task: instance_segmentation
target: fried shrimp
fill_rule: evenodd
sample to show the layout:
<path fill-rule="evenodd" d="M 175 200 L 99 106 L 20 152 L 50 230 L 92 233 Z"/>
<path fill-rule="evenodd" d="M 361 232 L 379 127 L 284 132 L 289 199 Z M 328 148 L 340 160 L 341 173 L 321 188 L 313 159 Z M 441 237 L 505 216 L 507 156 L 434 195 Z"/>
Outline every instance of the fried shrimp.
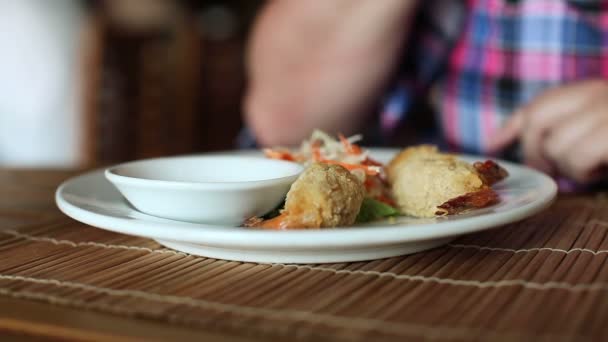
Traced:
<path fill-rule="evenodd" d="M 313 163 L 306 169 L 292 185 L 286 197 L 285 207 L 279 216 L 265 221 L 258 220 L 250 222 L 248 226 L 272 229 L 321 228 L 353 225 L 358 214 L 365 194 L 364 185 L 350 172 L 340 165 L 330 165 L 323 163 Z"/>
<path fill-rule="evenodd" d="M 400 210 L 405 214 L 417 217 L 433 217 L 437 215 L 456 214 L 472 208 L 480 208 L 493 204 L 498 200 L 498 196 L 489 186 L 507 176 L 507 172 L 495 163 L 489 161 L 472 165 L 449 154 L 440 153 L 435 146 L 424 145 L 405 149 L 392 160 L 387 169 L 389 181 L 393 195 Z"/>

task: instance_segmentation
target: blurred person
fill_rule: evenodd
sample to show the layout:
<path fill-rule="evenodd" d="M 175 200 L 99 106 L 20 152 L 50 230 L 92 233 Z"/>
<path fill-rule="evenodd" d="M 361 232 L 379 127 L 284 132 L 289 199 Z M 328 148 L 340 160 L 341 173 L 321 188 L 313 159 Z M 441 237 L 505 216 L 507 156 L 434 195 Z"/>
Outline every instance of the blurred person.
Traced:
<path fill-rule="evenodd" d="M 0 165 L 23 166 L 72 166 L 78 164 L 80 139 L 80 125 L 77 78 L 78 38 L 82 11 L 79 2 L 70 0 L 46 1 L 42 0 L 22 0 L 18 1 L 0 1 L 0 86 Z"/>
<path fill-rule="evenodd" d="M 439 133 L 435 140 L 442 147 L 461 152 L 506 155 L 513 151 L 517 158 L 536 168 L 556 176 L 563 176 L 585 185 L 604 178 L 608 155 L 608 55 L 605 45 L 608 41 L 608 13 L 604 2 L 599 0 L 475 0 L 462 1 L 442 0 L 418 1 L 389 0 L 377 1 L 352 0 L 327 1 L 270 1 L 259 17 L 252 36 L 247 60 L 250 83 L 244 109 L 248 127 L 259 145 L 291 145 L 299 143 L 315 128 L 348 134 L 362 131 L 368 135 L 370 121 L 375 122 L 383 138 L 399 137 L 404 124 L 427 103 L 435 117 Z"/>

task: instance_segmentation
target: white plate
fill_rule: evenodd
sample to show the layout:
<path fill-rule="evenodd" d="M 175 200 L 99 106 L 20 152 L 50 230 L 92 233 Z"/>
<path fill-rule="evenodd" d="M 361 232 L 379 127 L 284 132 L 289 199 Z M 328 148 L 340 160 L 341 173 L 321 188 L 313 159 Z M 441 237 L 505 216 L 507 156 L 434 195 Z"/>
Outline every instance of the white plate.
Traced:
<path fill-rule="evenodd" d="M 460 215 L 431 219 L 421 219 L 402 217 L 353 227 L 318 230 L 269 231 L 233 227 L 188 223 L 164 219 L 144 214 L 135 210 L 105 178 L 101 170 L 78 176 L 63 183 L 56 192 L 56 202 L 60 209 L 69 216 L 84 223 L 107 230 L 154 239 L 163 245 L 184 252 L 214 258 L 242 261 L 272 263 L 324 263 L 368 260 L 408 254 L 442 245 L 461 235 L 487 229 L 520 220 L 534 214 L 547 207 L 556 195 L 557 189 L 555 182 L 545 175 L 529 168 L 511 163 L 498 161 L 511 175 L 495 187 L 502 200 L 497 205 Z M 390 149 L 372 149 L 372 156 L 383 163 L 390 160 L 398 150 Z M 482 157 L 462 156 L 469 161 L 482 160 Z M 228 156 L 243 152 L 229 152 Z"/>

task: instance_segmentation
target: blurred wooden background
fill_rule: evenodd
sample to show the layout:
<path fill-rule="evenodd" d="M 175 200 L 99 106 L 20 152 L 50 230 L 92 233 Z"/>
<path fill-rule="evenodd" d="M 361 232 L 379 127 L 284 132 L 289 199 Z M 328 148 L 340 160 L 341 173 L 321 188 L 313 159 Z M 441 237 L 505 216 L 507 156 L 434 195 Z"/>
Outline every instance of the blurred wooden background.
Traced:
<path fill-rule="evenodd" d="M 236 137 L 241 128 L 241 100 L 245 82 L 243 61 L 246 38 L 253 19 L 262 2 L 251 0 L 211 1 L 132 0 L 108 0 L 87 2 L 88 13 L 83 34 L 82 56 L 85 126 L 86 135 L 82 158 L 86 166 L 100 165 L 141 158 L 234 148 Z"/>

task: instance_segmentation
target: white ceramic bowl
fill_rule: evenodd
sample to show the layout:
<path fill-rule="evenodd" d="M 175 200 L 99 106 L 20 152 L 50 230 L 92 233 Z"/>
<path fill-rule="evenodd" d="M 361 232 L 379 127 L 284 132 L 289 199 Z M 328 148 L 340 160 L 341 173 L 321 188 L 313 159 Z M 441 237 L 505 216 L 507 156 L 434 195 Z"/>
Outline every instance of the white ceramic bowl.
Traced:
<path fill-rule="evenodd" d="M 263 215 L 279 204 L 303 169 L 299 164 L 260 157 L 232 156 L 208 156 L 171 157 L 136 161 L 118 165 L 105 170 L 105 176 L 135 208 L 142 212 L 159 217 L 183 221 L 238 226 L 248 217 Z"/>

